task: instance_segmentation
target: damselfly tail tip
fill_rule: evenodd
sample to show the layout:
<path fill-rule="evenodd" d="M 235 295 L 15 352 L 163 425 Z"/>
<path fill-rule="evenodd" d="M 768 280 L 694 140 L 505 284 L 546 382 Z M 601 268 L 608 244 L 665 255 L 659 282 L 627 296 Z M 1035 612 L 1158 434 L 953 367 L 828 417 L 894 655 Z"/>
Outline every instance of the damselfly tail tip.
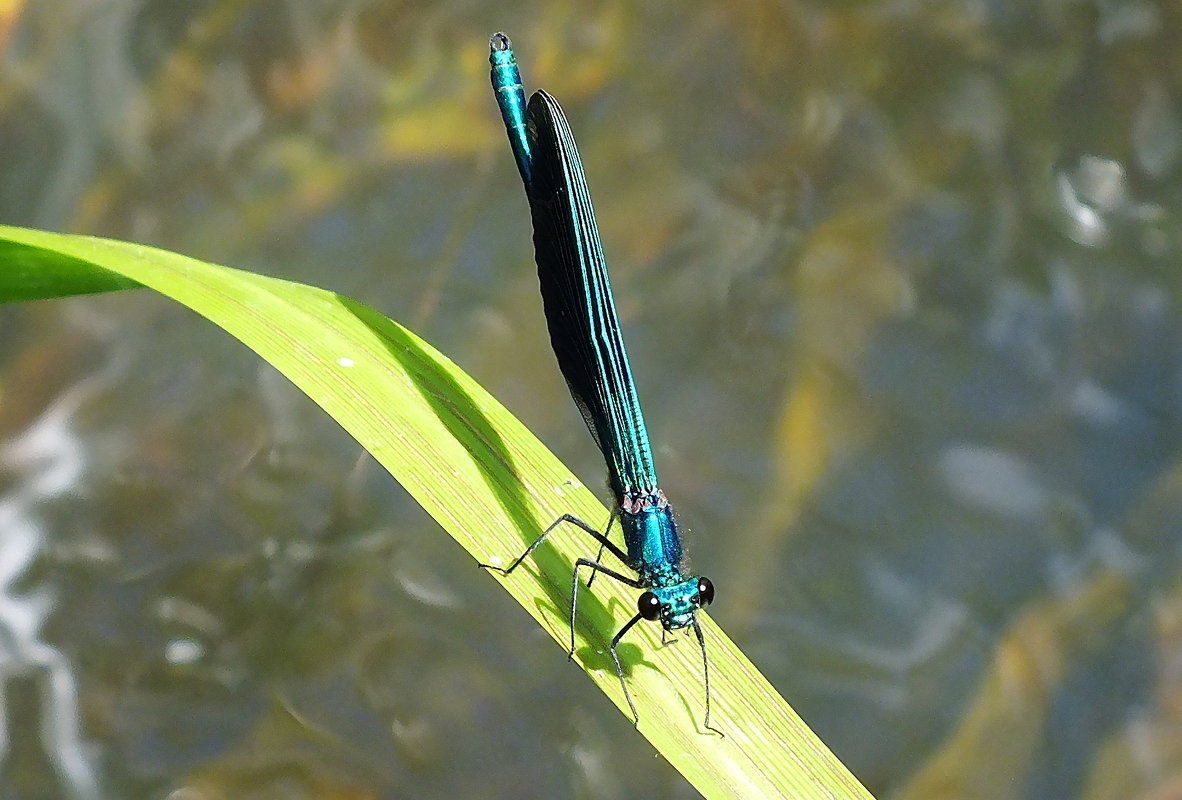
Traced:
<path fill-rule="evenodd" d="M 504 52 L 511 49 L 512 45 L 511 41 L 505 33 L 501 32 L 497 32 L 490 37 L 490 52 Z"/>

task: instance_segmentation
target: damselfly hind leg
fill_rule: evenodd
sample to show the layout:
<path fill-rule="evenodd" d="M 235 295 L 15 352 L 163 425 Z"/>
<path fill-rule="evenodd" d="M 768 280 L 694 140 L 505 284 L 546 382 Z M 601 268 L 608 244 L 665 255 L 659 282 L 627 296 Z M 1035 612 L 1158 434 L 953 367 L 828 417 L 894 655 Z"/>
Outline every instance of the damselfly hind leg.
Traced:
<path fill-rule="evenodd" d="M 510 574 L 528 557 L 564 522 L 570 523 L 575 525 L 590 535 L 601 544 L 601 555 L 605 548 L 611 551 L 627 563 L 622 551 L 608 540 L 605 535 L 578 517 L 570 514 L 565 514 L 553 521 L 507 568 L 492 564 L 478 563 L 479 567 L 499 572 L 506 575 Z"/>
<path fill-rule="evenodd" d="M 564 522 L 574 524 L 600 543 L 600 558 L 604 552 L 610 552 L 623 563 L 627 563 L 627 555 L 603 534 L 575 515 L 565 514 L 552 523 L 507 567 L 481 563 L 477 566 L 509 575 L 528 557 Z M 599 560 L 577 559 L 573 570 L 570 618 L 570 648 L 568 652 L 568 660 L 572 659 L 575 649 L 575 622 L 577 618 L 577 597 L 579 585 L 579 569 L 585 567 L 591 570 L 591 577 L 588 581 L 588 587 L 596 574 L 601 572 L 633 588 L 644 588 L 643 584 L 637 579 L 629 577 L 599 563 Z"/>
<path fill-rule="evenodd" d="M 643 583 L 637 579 L 631 578 L 595 562 L 585 559 L 577 559 L 572 577 L 572 591 L 570 617 L 570 649 L 568 653 L 568 660 L 572 660 L 575 650 L 575 625 L 577 617 L 577 596 L 579 584 L 579 569 L 584 566 L 592 570 L 592 576 L 598 573 L 603 573 L 633 588 L 641 589 L 645 588 Z M 631 627 L 634 621 L 626 627 Z"/>
<path fill-rule="evenodd" d="M 604 536 L 609 536 L 612 524 L 616 522 L 619 513 L 618 509 L 614 509 L 610 517 L 608 524 L 603 532 Z M 607 548 L 602 543 L 600 549 L 595 561 L 600 563 L 603 559 L 603 555 Z M 596 571 L 593 571 L 587 581 L 587 588 L 590 588 L 596 575 Z"/>
<path fill-rule="evenodd" d="M 480 567 L 499 572 L 506 575 L 510 574 L 528 557 L 564 522 L 574 524 L 600 543 L 600 558 L 604 552 L 610 552 L 623 563 L 627 563 L 627 555 L 602 533 L 574 515 L 564 514 L 549 526 L 507 567 L 481 563 Z M 585 568 L 591 571 L 588 587 L 596 574 L 602 573 L 633 588 L 644 589 L 645 585 L 638 579 L 632 578 L 592 560 L 580 558 L 575 563 L 573 572 L 569 623 L 570 627 L 570 645 L 567 659 L 572 660 L 576 648 L 575 635 L 580 569 Z M 610 643 L 609 651 L 626 700 L 631 711 L 635 725 L 639 725 L 639 715 L 627 686 L 622 665 L 619 659 L 617 648 L 621 637 L 644 617 L 638 614 L 622 627 Z"/>

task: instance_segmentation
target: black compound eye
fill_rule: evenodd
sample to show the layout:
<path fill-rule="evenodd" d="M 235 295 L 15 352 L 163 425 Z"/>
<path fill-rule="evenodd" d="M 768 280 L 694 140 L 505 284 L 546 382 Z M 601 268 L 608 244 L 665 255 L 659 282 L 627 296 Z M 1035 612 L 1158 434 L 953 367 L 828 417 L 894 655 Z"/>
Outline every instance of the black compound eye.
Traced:
<path fill-rule="evenodd" d="M 704 608 L 713 602 L 715 594 L 714 585 L 708 578 L 700 577 L 698 584 L 698 603 L 699 607 Z"/>
<path fill-rule="evenodd" d="M 661 605 L 659 600 L 655 594 L 650 591 L 645 591 L 638 599 L 637 605 L 639 614 L 646 620 L 657 620 L 660 615 Z"/>

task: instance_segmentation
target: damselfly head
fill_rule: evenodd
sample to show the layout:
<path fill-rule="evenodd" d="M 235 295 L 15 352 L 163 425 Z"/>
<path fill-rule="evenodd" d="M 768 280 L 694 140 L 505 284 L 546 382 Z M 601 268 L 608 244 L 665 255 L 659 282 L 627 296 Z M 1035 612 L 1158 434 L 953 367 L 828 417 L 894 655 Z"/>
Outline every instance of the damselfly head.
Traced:
<path fill-rule="evenodd" d="M 696 611 L 709 605 L 714 600 L 714 586 L 708 578 L 699 576 L 681 584 L 661 589 L 645 591 L 638 599 L 637 606 L 640 616 L 651 621 L 660 621 L 665 630 L 677 630 L 693 624 Z"/>

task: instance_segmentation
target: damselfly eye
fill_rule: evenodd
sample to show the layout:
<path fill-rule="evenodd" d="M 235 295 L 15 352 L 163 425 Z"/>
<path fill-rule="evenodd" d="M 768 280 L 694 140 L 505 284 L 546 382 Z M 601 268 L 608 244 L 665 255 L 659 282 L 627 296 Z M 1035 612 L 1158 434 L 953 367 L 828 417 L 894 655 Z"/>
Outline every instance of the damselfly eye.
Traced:
<path fill-rule="evenodd" d="M 714 587 L 711 581 L 707 578 L 701 577 L 698 583 L 698 603 L 699 607 L 704 608 L 713 602 L 715 593 Z"/>
<path fill-rule="evenodd" d="M 651 621 L 659 619 L 661 606 L 660 602 L 656 595 L 650 591 L 646 591 L 639 597 L 637 606 L 639 614 L 645 619 Z"/>

